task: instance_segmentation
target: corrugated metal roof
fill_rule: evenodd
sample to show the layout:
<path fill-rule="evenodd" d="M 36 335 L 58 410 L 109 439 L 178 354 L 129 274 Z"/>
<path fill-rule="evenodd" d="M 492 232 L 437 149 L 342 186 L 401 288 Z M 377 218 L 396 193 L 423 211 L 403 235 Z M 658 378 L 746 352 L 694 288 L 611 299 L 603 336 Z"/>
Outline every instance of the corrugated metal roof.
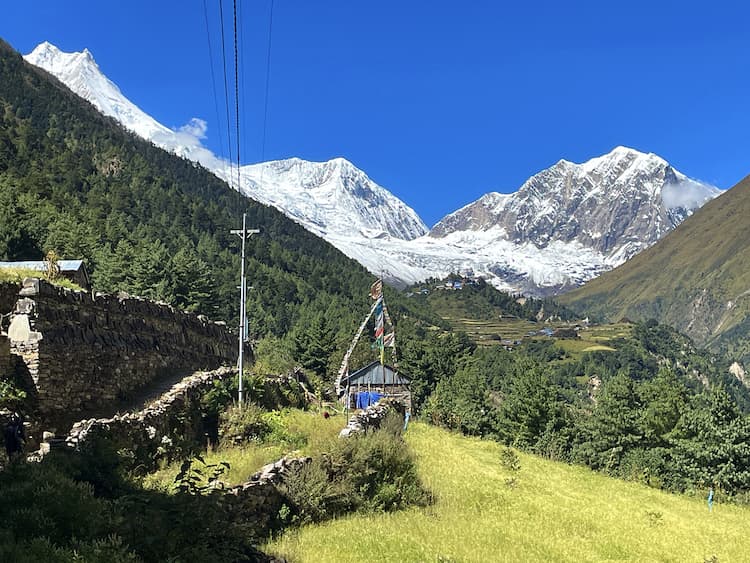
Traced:
<path fill-rule="evenodd" d="M 19 261 L 17 262 L 0 262 L 0 268 L 10 268 L 29 269 L 39 271 L 46 271 L 47 267 L 45 261 Z M 58 260 L 57 263 L 61 272 L 68 271 L 78 271 L 83 265 L 83 260 Z"/>
<path fill-rule="evenodd" d="M 376 361 L 342 379 L 342 386 L 362 384 L 382 385 L 385 377 L 385 385 L 409 385 L 409 378 L 403 374 L 395 372 L 394 368 L 384 365 L 382 371 L 380 362 Z"/>

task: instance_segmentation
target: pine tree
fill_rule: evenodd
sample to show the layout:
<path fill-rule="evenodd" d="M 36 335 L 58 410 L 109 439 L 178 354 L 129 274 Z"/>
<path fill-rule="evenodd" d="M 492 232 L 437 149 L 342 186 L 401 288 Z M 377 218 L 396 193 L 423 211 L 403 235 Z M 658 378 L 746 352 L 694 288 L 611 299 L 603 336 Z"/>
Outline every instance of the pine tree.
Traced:
<path fill-rule="evenodd" d="M 750 420 L 741 414 L 729 395 L 722 387 L 716 387 L 706 394 L 695 398 L 692 407 L 681 418 L 671 437 L 672 446 L 672 468 L 675 480 L 679 488 L 705 487 L 712 485 L 726 492 L 733 493 L 750 490 Z"/>

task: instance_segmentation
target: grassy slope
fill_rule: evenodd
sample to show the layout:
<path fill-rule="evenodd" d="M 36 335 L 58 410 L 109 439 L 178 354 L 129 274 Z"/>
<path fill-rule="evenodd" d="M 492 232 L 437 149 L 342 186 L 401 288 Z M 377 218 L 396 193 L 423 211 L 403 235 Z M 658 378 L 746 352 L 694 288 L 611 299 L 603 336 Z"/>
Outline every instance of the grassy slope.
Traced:
<path fill-rule="evenodd" d="M 611 479 L 584 469 L 520 454 L 521 469 L 517 474 L 500 467 L 499 444 L 463 437 L 421 424 L 413 424 L 406 435 L 417 453 L 421 475 L 438 500 L 433 506 L 391 514 L 359 515 L 289 532 L 265 548 L 296 562 L 395 561 L 402 562 L 433 561 L 646 561 L 701 562 L 715 555 L 719 562 L 748 560 L 750 546 L 746 533 L 750 510 L 717 504 L 710 514 L 703 500 L 666 494 L 643 486 Z M 517 485 L 512 489 L 505 481 L 516 477 Z"/>
<path fill-rule="evenodd" d="M 235 446 L 219 447 L 202 456 L 207 464 L 215 464 L 223 461 L 229 463 L 230 470 L 222 476 L 222 480 L 230 485 L 237 485 L 246 481 L 266 464 L 276 461 L 285 455 L 308 455 L 315 456 L 329 450 L 330 442 L 336 440 L 340 431 L 347 424 L 347 418 L 342 414 L 329 410 L 331 417 L 326 420 L 318 410 L 306 411 L 298 409 L 287 409 L 282 411 L 283 433 L 272 434 L 266 441 Z M 181 462 L 177 461 L 147 476 L 144 483 L 149 487 L 164 490 L 171 490 L 175 478 L 179 472 Z"/>
<path fill-rule="evenodd" d="M 614 320 L 627 316 L 635 320 L 642 320 L 651 317 L 670 324 L 689 335 L 701 344 L 712 344 L 738 357 L 750 358 L 750 340 L 747 336 L 750 325 L 750 247 L 747 243 L 750 235 L 750 176 L 723 195 L 706 205 L 658 243 L 618 268 L 559 298 L 561 302 L 580 310 L 605 315 Z"/>

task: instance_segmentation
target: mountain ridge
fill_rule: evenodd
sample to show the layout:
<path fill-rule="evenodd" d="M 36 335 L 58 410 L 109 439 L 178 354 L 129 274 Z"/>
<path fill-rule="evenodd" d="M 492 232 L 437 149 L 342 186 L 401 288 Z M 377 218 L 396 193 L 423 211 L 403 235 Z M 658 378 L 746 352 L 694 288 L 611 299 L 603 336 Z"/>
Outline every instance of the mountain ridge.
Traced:
<path fill-rule="evenodd" d="M 686 333 L 700 344 L 725 353 L 748 364 L 750 360 L 750 270 L 750 248 L 746 245 L 750 237 L 750 175 L 704 206 L 657 243 L 624 264 L 560 298 L 567 305 L 615 320 L 624 316 L 637 320 L 652 318 L 671 325 Z"/>
<path fill-rule="evenodd" d="M 318 164 L 295 158 L 241 166 L 239 181 L 233 177 L 229 163 L 215 156 L 201 144 L 207 124 L 197 119 L 177 131 L 166 128 L 139 110 L 102 74 L 95 82 L 106 92 L 102 97 L 81 86 L 77 78 L 101 72 L 89 52 L 66 54 L 45 42 L 25 58 L 42 65 L 106 113 L 159 146 L 184 157 L 198 161 L 247 196 L 278 209 L 394 285 L 406 285 L 432 277 L 442 277 L 453 272 L 465 272 L 486 277 L 498 288 L 536 295 L 550 295 L 575 287 L 618 265 L 655 242 L 707 200 L 719 193 L 717 189 L 687 178 L 658 156 L 621 146 L 578 165 L 563 159 L 529 178 L 516 192 L 509 194 L 489 193 L 443 218 L 429 231 L 415 211 L 342 157 Z M 617 206 L 611 192 L 616 189 L 621 200 Z M 127 124 L 134 115 L 144 123 Z M 675 206 L 668 205 L 664 198 L 674 200 Z"/>
<path fill-rule="evenodd" d="M 206 123 L 197 118 L 175 131 L 159 123 L 126 98 L 117 86 L 103 74 L 88 49 L 81 53 L 65 53 L 45 41 L 24 57 L 29 62 L 49 72 L 81 97 L 92 103 L 99 111 L 116 119 L 126 128 L 162 148 L 185 158 L 199 162 L 234 187 L 255 200 L 276 207 L 319 236 L 325 235 L 333 224 L 344 234 L 373 233 L 378 237 L 382 232 L 397 238 L 413 238 L 427 232 L 426 226 L 412 209 L 373 181 L 363 172 L 342 158 L 320 163 L 292 159 L 242 166 L 237 187 L 236 171 L 228 161 L 217 157 L 201 144 L 206 132 Z M 298 167 L 302 162 L 307 169 L 307 190 L 270 191 L 265 189 L 261 171 L 286 162 Z M 355 206 L 349 190 L 364 190 L 380 204 L 382 212 L 373 214 L 368 206 Z M 338 186 L 332 186 L 330 176 L 326 178 L 326 171 L 335 166 L 344 171 Z M 315 189 L 324 185 L 332 188 L 336 201 L 323 197 L 315 199 Z M 338 210 L 332 210 L 334 202 L 344 206 L 348 214 L 345 221 L 340 220 Z M 316 215 L 313 219 L 294 210 L 310 211 L 310 200 L 313 200 Z M 274 181 L 273 173 L 265 181 Z M 388 219 L 395 216 L 398 221 Z"/>

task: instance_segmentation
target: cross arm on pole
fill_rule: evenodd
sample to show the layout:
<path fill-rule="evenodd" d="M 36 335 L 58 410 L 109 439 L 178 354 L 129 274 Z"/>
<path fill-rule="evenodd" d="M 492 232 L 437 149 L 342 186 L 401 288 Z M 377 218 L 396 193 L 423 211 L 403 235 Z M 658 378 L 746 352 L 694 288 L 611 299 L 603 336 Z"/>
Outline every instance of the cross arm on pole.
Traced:
<path fill-rule="evenodd" d="M 245 238 L 249 238 L 252 234 L 259 234 L 261 230 L 257 229 L 244 229 L 245 237 Z M 241 239 L 243 236 L 243 229 L 234 229 L 229 231 L 231 232 L 229 233 L 238 235 Z"/>

